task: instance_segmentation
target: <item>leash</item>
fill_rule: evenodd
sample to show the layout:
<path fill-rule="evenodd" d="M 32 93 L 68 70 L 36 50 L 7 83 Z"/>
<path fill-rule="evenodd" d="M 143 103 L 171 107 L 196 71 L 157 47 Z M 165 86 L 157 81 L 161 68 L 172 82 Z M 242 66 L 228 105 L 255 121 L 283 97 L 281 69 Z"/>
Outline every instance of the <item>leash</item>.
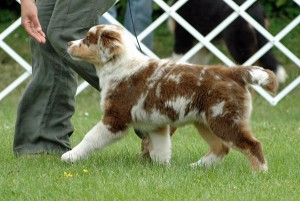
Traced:
<path fill-rule="evenodd" d="M 141 50 L 140 44 L 138 40 L 134 24 L 133 17 L 132 13 L 130 0 L 127 0 L 129 9 L 129 11 L 131 19 L 133 31 L 138 45 L 138 49 L 143 53 L 142 48 Z"/>
<path fill-rule="evenodd" d="M 134 24 L 133 17 L 132 13 L 130 0 L 127 0 L 128 4 L 129 11 L 131 19 L 133 31 L 138 45 L 138 49 L 143 53 L 143 51 L 142 50 L 139 42 L 137 36 Z M 140 130 L 134 129 L 134 130 L 136 134 L 140 139 L 144 139 L 145 137 L 145 136 Z"/>

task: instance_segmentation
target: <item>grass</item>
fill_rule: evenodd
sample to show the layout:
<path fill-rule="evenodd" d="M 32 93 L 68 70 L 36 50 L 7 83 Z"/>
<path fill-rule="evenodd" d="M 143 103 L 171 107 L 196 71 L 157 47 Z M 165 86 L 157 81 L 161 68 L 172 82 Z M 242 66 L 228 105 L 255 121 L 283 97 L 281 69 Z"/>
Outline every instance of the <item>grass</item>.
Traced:
<path fill-rule="evenodd" d="M 256 93 L 253 97 L 253 105 L 252 126 L 256 137 L 262 142 L 269 167 L 269 173 L 252 173 L 246 159 L 242 154 L 232 150 L 222 164 L 211 169 L 201 168 L 190 168 L 188 164 L 194 162 L 207 152 L 208 147 L 191 126 L 180 128 L 172 138 L 173 150 L 172 165 L 168 167 L 161 166 L 140 160 L 140 141 L 134 134 L 132 130 L 127 137 L 102 151 L 92 154 L 89 159 L 75 164 L 66 164 L 61 162 L 59 155 L 34 155 L 15 158 L 12 151 L 15 116 L 19 98 L 25 86 L 24 84 L 0 102 L 1 139 L 0 154 L 0 200 L 158 200 L 269 200 L 300 200 L 300 168 L 299 164 L 300 130 L 300 91 L 299 86 L 294 90 L 275 107 L 271 106 Z M 75 132 L 72 136 L 71 141 L 73 146 L 79 143 L 85 134 L 102 117 L 99 108 L 99 94 L 90 87 L 76 98 L 76 112 L 72 120 L 75 127 Z M 14 63 L 4 53 L 0 51 L 1 67 L 5 69 L 2 75 L 5 79 L 0 79 L 0 87 L 4 86 L 7 81 L 19 73 Z M 15 46 L 29 61 L 30 57 L 27 44 L 20 29 L 10 38 L 5 41 Z M 160 41 L 169 41 L 166 30 L 160 28 L 157 35 L 155 47 L 159 55 L 166 56 L 171 51 L 170 47 L 162 45 Z M 299 43 L 299 37 L 288 37 L 283 42 L 290 46 Z M 289 74 L 295 77 L 299 74 L 298 68 Z M 283 25 L 274 20 L 274 25 Z M 287 60 L 284 64 L 293 67 Z M 292 36 L 296 36 L 298 34 L 291 32 Z M 23 43 L 13 43 L 17 40 Z M 298 55 L 300 50 L 295 50 Z"/>
<path fill-rule="evenodd" d="M 300 171 L 298 162 L 300 155 L 298 149 L 300 145 L 299 137 L 300 133 L 300 105 L 299 101 L 300 92 L 299 88 L 294 91 L 276 107 L 271 106 L 258 95 L 254 95 L 254 109 L 252 119 L 252 125 L 256 137 L 262 141 L 269 166 L 269 172 L 265 174 L 252 173 L 245 157 L 236 151 L 231 151 L 222 164 L 211 169 L 199 168 L 190 168 L 188 164 L 197 160 L 207 151 L 208 147 L 196 133 L 192 126 L 181 127 L 173 137 L 173 158 L 171 167 L 165 167 L 140 160 L 139 155 L 140 141 L 131 131 L 127 137 L 102 151 L 92 154 L 89 159 L 72 165 L 62 163 L 57 155 L 40 155 L 15 158 L 12 152 L 12 144 L 17 101 L 15 97 L 20 94 L 13 94 L 1 102 L 0 112 L 2 124 L 1 131 L 2 146 L 0 147 L 1 159 L 0 182 L 0 193 L 3 200 L 94 200 L 149 200 L 265 200 L 299 200 Z M 100 118 L 101 114 L 98 109 L 98 93 L 90 88 L 77 97 L 77 111 L 72 119 L 76 130 L 71 139 L 73 145 L 78 144 L 84 135 Z"/>

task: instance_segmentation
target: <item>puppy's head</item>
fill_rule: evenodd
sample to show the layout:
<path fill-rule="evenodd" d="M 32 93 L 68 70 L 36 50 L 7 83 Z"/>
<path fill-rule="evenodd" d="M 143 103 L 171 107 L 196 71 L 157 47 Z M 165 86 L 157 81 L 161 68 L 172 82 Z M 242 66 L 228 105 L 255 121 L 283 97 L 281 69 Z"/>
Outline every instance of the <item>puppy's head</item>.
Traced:
<path fill-rule="evenodd" d="M 88 32 L 85 38 L 78 40 L 69 42 L 67 45 L 68 46 L 67 51 L 71 57 L 75 60 L 85 61 L 95 64 L 93 65 L 101 66 L 112 60 L 116 58 L 123 53 L 124 49 L 124 43 L 122 35 L 125 34 L 124 28 L 120 26 L 114 25 L 99 25 L 91 28 Z"/>

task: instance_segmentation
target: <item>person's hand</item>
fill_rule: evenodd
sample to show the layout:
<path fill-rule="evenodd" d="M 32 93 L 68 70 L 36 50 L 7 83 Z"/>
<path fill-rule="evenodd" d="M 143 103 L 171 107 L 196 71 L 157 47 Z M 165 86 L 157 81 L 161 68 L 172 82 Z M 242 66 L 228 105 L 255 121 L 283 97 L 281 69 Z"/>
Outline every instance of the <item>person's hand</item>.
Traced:
<path fill-rule="evenodd" d="M 45 33 L 43 31 L 40 24 L 38 17 L 38 13 L 36 5 L 34 0 L 22 0 L 21 3 L 21 19 L 22 25 L 27 33 L 38 42 L 41 43 L 45 43 L 46 41 Z"/>

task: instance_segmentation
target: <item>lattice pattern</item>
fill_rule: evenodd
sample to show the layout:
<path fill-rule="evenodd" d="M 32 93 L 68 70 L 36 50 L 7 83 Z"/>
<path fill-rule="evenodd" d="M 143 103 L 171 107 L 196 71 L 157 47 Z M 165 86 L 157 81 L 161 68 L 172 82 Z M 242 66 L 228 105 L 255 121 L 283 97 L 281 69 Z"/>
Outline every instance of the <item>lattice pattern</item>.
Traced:
<path fill-rule="evenodd" d="M 150 33 L 167 20 L 170 15 L 175 20 L 183 27 L 190 32 L 195 39 L 199 41 L 195 46 L 182 57 L 180 61 L 186 61 L 190 58 L 202 48 L 204 47 L 211 51 L 211 52 L 225 64 L 232 67 L 235 63 L 223 53 L 215 46 L 211 42 L 214 38 L 239 16 L 243 18 L 247 21 L 265 37 L 270 41 L 248 59 L 243 65 L 251 65 L 275 45 L 282 53 L 300 68 L 300 61 L 298 57 L 279 41 L 300 24 L 300 14 L 285 27 L 275 36 L 271 34 L 248 14 L 245 11 L 257 0 L 247 0 L 243 5 L 239 6 L 231 0 L 223 0 L 235 11 L 221 23 L 205 37 L 195 29 L 184 19 L 175 12 L 189 0 L 180 0 L 171 6 L 167 5 L 163 0 L 153 0 L 156 4 L 162 8 L 165 12 L 160 16 L 149 26 L 141 33 L 138 36 L 138 40 L 140 41 L 146 37 Z M 0 47 L 27 71 L 17 78 L 2 91 L 0 93 L 0 101 L 12 91 L 25 81 L 31 74 L 31 66 L 9 46 L 3 41 L 6 37 L 12 33 L 15 29 L 21 25 L 21 20 L 20 18 L 0 34 Z M 290 83 L 274 97 L 270 96 L 266 91 L 259 87 L 253 86 L 253 88 L 271 104 L 275 105 L 290 92 L 300 84 L 300 75 Z M 153 58 L 160 58 L 145 46 L 140 43 L 144 53 Z M 107 20 L 113 23 L 120 24 L 117 20 L 107 13 L 103 14 Z M 80 94 L 88 85 L 88 83 L 84 82 L 77 88 L 77 94 Z M 300 0 L 293 0 L 299 7 L 300 5 Z"/>

